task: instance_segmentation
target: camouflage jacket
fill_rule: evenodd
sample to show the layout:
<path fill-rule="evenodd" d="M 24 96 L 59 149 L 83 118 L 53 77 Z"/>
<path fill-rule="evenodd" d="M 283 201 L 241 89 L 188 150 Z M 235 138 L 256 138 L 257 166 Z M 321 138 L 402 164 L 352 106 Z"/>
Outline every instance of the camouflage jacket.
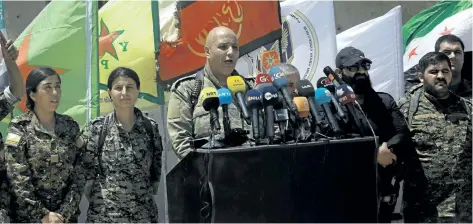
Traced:
<path fill-rule="evenodd" d="M 107 133 L 101 155 L 103 175 L 98 175 L 98 143 L 105 117 L 96 118 L 86 128 L 83 136 L 87 142 L 86 159 L 84 159 L 84 165 L 88 171 L 87 179 L 95 179 L 91 191 L 87 218 L 87 222 L 98 223 L 129 223 L 158 222 L 158 211 L 153 200 L 154 188 L 159 183 L 161 172 L 162 143 L 157 123 L 148 117 L 154 130 L 154 139 L 147 133 L 144 124 L 144 116 L 141 111 L 135 108 L 136 122 L 131 131 L 127 132 L 116 120 L 114 112 L 111 116 L 111 120 L 107 128 Z M 152 180 L 158 180 L 158 183 L 153 183 Z"/>
<path fill-rule="evenodd" d="M 0 132 L 0 223 L 4 223 L 9 221 L 9 216 L 8 216 L 10 204 L 10 198 L 9 185 L 7 181 L 6 174 L 6 164 L 4 148 L 4 144 L 2 135 Z M 0 120 L 2 120 L 11 112 L 9 111 L 13 108 L 13 104 L 17 101 L 11 101 L 12 95 L 8 87 L 5 91 L 0 93 Z M 8 94 L 10 94 L 10 97 L 7 97 Z"/>
<path fill-rule="evenodd" d="M 411 195 L 418 199 L 405 198 L 407 204 L 411 203 L 413 207 L 408 205 L 406 209 L 413 209 L 417 211 L 404 211 L 408 214 L 417 214 L 417 222 L 451 222 L 456 221 L 471 222 L 472 201 L 471 194 L 472 164 L 471 145 L 471 103 L 452 94 L 447 102 L 442 104 L 437 100 L 424 92 L 422 85 L 410 90 L 400 103 L 401 109 L 407 119 L 410 126 L 414 144 L 423 170 L 423 177 L 414 178 L 407 186 L 419 186 L 423 190 L 417 190 L 418 194 L 410 194 L 410 187 L 405 187 L 405 195 Z M 415 93 L 420 94 L 417 107 L 410 106 L 410 102 L 415 100 Z M 425 184 L 420 181 L 425 180 Z"/>
<path fill-rule="evenodd" d="M 181 159 L 191 151 L 193 150 L 191 147 L 191 140 L 196 139 L 208 138 L 210 135 L 210 117 L 209 112 L 205 111 L 200 101 L 198 102 L 192 112 L 191 96 L 196 82 L 195 75 L 194 75 L 182 78 L 173 84 L 168 105 L 167 118 L 167 128 L 172 144 L 173 149 L 178 157 Z M 240 128 L 242 124 L 241 122 L 239 109 L 235 105 L 236 100 L 234 96 L 233 103 L 228 106 L 229 115 L 231 122 L 231 128 Z M 219 89 L 218 82 L 207 66 L 204 70 L 205 77 L 202 88 L 211 87 Z M 220 124 L 223 124 L 223 113 L 221 107 L 218 110 Z M 251 127 L 245 124 L 245 129 L 250 131 Z M 223 126 L 220 131 L 220 134 L 223 134 Z"/>
<path fill-rule="evenodd" d="M 6 154 L 8 179 L 12 186 L 12 190 L 16 201 L 14 205 L 16 209 L 16 222 L 41 222 L 42 218 L 50 212 L 60 213 L 68 221 L 77 210 L 81 199 L 81 192 L 85 184 L 84 172 L 77 164 L 80 157 L 81 151 L 75 144 L 80 132 L 78 124 L 69 116 L 56 114 L 56 123 L 54 133 L 49 132 L 43 128 L 33 112 L 28 112 L 15 118 L 10 122 L 5 150 Z"/>

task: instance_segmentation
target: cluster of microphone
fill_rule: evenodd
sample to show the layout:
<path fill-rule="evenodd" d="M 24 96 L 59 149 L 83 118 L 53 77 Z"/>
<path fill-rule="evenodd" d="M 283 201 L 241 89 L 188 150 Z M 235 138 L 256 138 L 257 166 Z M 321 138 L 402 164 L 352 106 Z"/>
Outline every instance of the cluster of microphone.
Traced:
<path fill-rule="evenodd" d="M 250 88 L 241 76 L 230 76 L 227 80 L 227 88 L 218 89 L 207 87 L 201 91 L 200 100 L 204 109 L 210 113 L 210 126 L 213 132 L 221 129 L 219 119 L 218 108 L 222 107 L 223 117 L 224 139 L 231 140 L 232 129 L 230 119 L 228 109 L 228 105 L 233 103 L 239 108 L 242 121 L 242 130 L 245 122 L 252 127 L 252 137 L 256 144 L 274 144 L 276 139 L 282 143 L 287 143 L 291 141 L 306 141 L 317 140 L 321 138 L 347 138 L 359 136 L 364 137 L 361 116 L 357 110 L 356 97 L 351 87 L 345 84 L 328 65 L 323 71 L 328 78 L 319 78 L 316 89 L 309 80 L 302 79 L 295 85 L 296 92 L 291 94 L 288 90 L 289 81 L 278 67 L 271 68 L 268 74 L 257 74 L 254 88 Z M 305 136 L 303 132 L 309 133 Z"/>

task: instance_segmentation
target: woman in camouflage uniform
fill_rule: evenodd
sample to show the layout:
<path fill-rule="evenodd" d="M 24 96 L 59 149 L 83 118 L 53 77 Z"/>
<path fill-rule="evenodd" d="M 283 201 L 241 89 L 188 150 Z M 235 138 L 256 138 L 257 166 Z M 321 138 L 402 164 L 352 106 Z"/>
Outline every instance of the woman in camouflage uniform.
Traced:
<path fill-rule="evenodd" d="M 28 222 L 65 223 L 76 218 L 72 216 L 78 208 L 81 197 L 81 192 L 85 183 L 85 177 L 81 169 L 76 169 L 76 164 L 79 158 L 80 151 L 76 144 L 80 131 L 78 124 L 69 116 L 56 113 L 61 96 L 61 80 L 56 72 L 49 68 L 37 68 L 30 73 L 26 81 L 27 108 L 28 112 L 14 118 L 10 123 L 5 145 L 8 178 L 12 186 L 13 198 L 12 202 L 15 208 L 16 222 Z"/>
<path fill-rule="evenodd" d="M 104 117 L 100 117 L 91 122 L 84 134 L 84 138 L 87 142 L 87 159 L 90 163 L 86 164 L 89 170 L 88 177 L 95 179 L 90 190 L 86 190 L 90 203 L 87 216 L 87 222 L 99 223 L 137 223 L 158 222 L 157 205 L 152 201 L 159 183 L 161 171 L 161 160 L 162 146 L 158 128 L 155 121 L 145 116 L 139 109 L 135 108 L 140 88 L 140 81 L 138 75 L 131 69 L 120 67 L 112 71 L 108 79 L 108 92 L 114 106 L 114 112 Z"/>

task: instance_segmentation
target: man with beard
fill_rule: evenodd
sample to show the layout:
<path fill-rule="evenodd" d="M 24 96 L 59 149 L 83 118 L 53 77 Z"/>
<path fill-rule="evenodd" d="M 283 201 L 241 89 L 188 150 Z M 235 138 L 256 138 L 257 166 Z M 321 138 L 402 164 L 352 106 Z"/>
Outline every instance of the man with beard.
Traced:
<path fill-rule="evenodd" d="M 407 119 L 408 124 L 412 132 L 414 145 L 421 163 L 424 173 L 422 177 L 406 178 L 404 188 L 404 222 L 459 222 L 472 223 L 472 217 L 472 147 L 471 116 L 472 106 L 471 101 L 450 92 L 449 86 L 453 81 L 451 61 L 446 54 L 438 52 L 429 52 L 419 60 L 419 80 L 423 83 L 423 87 L 409 93 L 400 101 L 401 109 Z"/>
<path fill-rule="evenodd" d="M 343 78 L 341 79 L 353 88 L 357 100 L 368 119 L 363 121 L 362 124 L 364 133 L 371 133 L 370 124 L 379 140 L 380 144 L 377 160 L 379 165 L 380 184 L 379 188 L 381 202 L 378 220 L 380 223 L 391 222 L 392 216 L 395 206 L 399 187 L 400 177 L 396 175 L 399 169 L 399 163 L 404 161 L 405 156 L 414 151 L 411 146 L 409 129 L 402 114 L 393 97 L 386 93 L 376 92 L 372 87 L 368 71 L 370 68 L 372 61 L 366 58 L 363 52 L 353 47 L 346 47 L 337 54 L 336 61 L 336 72 Z M 395 185 L 392 184 L 393 178 L 396 178 Z"/>

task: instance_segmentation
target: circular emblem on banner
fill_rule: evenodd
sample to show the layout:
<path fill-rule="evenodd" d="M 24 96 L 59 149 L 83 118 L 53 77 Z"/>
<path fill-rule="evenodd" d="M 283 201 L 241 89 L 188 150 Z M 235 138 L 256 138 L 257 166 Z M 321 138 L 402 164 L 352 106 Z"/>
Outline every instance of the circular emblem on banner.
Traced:
<path fill-rule="evenodd" d="M 315 29 L 309 19 L 302 13 L 298 9 L 284 18 L 282 26 L 282 38 L 281 42 L 282 54 L 281 58 L 283 62 L 287 62 L 293 64 L 298 69 L 302 79 L 312 80 L 315 74 L 319 58 L 319 43 Z"/>

